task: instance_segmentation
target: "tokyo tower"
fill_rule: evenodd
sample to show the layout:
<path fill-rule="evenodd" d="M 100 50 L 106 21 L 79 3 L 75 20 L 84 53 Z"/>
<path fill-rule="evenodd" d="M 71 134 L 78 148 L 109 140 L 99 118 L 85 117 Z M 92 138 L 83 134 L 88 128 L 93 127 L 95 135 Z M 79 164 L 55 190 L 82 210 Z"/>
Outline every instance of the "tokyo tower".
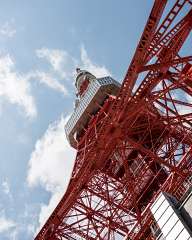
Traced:
<path fill-rule="evenodd" d="M 77 69 L 76 83 L 77 93 L 75 107 L 73 112 L 65 127 L 66 135 L 71 146 L 78 150 L 72 174 L 67 190 L 51 215 L 36 237 L 35 240 L 136 240 L 175 240 L 187 240 L 192 239 L 192 63 L 190 35 L 192 28 L 192 0 L 174 0 L 171 7 L 167 10 L 167 0 L 155 0 L 144 30 L 122 84 L 109 77 L 97 78 L 86 70 Z M 190 52 L 186 57 L 186 52 Z"/>

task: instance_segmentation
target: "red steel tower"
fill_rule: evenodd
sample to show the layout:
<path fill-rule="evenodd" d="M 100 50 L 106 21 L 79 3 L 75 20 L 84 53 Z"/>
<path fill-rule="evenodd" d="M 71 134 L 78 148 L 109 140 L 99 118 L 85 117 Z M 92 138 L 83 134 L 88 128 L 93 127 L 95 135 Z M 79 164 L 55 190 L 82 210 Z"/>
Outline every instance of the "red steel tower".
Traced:
<path fill-rule="evenodd" d="M 163 195 L 172 206 L 175 201 L 181 208 L 192 187 L 192 64 L 191 66 L 192 56 L 185 56 L 185 44 L 192 28 L 192 0 L 174 0 L 172 8 L 163 13 L 168 0 L 155 0 L 145 28 L 123 82 L 122 86 L 110 77 L 97 78 L 87 71 L 78 69 L 76 79 L 77 97 L 75 109 L 66 126 L 66 134 L 71 145 L 78 150 L 70 182 L 63 197 L 35 239 L 40 240 L 61 240 L 65 239 L 76 240 L 84 239 L 89 240 L 123 240 L 156 239 L 158 231 L 165 234 L 162 224 L 157 218 L 155 208 Z M 175 239 L 192 239 L 192 238 L 180 238 L 178 234 Z M 186 228 L 190 231 L 190 222 Z M 157 239 L 172 239 L 167 237 Z"/>

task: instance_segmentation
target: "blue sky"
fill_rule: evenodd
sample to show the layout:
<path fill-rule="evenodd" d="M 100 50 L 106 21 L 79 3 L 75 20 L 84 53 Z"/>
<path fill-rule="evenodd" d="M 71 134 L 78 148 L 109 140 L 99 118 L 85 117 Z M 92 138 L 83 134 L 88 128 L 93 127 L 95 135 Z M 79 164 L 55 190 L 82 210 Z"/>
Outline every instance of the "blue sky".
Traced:
<path fill-rule="evenodd" d="M 64 125 L 68 116 L 73 110 L 73 104 L 75 92 L 73 78 L 76 65 L 88 69 L 98 77 L 110 74 L 117 80 L 122 81 L 154 1 L 128 0 L 117 1 L 113 0 L 99 0 L 95 1 L 85 0 L 61 0 L 53 1 L 49 0 L 17 1 L 5 0 L 0 2 L 0 121 L 1 125 L 0 140 L 0 239 L 24 240 L 32 239 L 40 224 L 42 224 L 59 200 L 67 185 L 76 152 L 68 146 L 64 133 Z"/>

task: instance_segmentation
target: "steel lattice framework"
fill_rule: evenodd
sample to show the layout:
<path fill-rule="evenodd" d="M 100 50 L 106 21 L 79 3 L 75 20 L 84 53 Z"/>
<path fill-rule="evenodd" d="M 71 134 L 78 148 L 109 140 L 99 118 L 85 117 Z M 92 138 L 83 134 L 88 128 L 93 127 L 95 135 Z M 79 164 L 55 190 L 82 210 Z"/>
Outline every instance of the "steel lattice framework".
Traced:
<path fill-rule="evenodd" d="M 150 212 L 150 207 L 161 190 L 173 194 L 179 201 L 191 184 L 190 178 L 192 171 L 192 56 L 182 56 L 182 51 L 192 28 L 192 0 L 175 0 L 173 6 L 162 19 L 167 0 L 155 0 L 154 4 L 142 35 L 117 97 L 109 96 L 96 115 L 92 117 L 87 128 L 78 140 L 76 159 L 71 179 L 66 192 L 60 202 L 35 239 L 40 240 L 84 239 L 88 240 L 153 239 L 149 226 L 154 222 Z"/>

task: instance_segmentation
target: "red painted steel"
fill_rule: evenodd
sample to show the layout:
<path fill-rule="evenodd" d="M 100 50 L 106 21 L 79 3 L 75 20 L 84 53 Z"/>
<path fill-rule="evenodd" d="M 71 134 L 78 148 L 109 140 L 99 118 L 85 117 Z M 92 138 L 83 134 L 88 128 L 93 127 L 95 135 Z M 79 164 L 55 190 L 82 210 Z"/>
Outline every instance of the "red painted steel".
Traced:
<path fill-rule="evenodd" d="M 182 0 L 175 1 L 174 5 L 165 18 L 161 19 L 167 0 L 156 0 L 137 48 L 127 72 L 118 96 L 109 96 L 96 115 L 92 116 L 87 127 L 78 139 L 77 155 L 71 179 L 67 190 L 60 202 L 38 234 L 35 239 L 40 240 L 83 239 L 91 240 L 96 239 L 103 240 L 138 239 L 154 239 L 150 229 L 153 219 L 150 212 L 150 206 L 154 201 L 160 191 L 166 191 L 175 196 L 178 200 L 182 200 L 184 194 L 192 184 L 191 176 L 192 172 L 192 75 L 192 56 L 182 57 L 185 47 L 185 43 L 192 29 L 192 1 Z M 182 10 L 184 16 L 176 21 L 178 16 L 181 16 Z"/>

